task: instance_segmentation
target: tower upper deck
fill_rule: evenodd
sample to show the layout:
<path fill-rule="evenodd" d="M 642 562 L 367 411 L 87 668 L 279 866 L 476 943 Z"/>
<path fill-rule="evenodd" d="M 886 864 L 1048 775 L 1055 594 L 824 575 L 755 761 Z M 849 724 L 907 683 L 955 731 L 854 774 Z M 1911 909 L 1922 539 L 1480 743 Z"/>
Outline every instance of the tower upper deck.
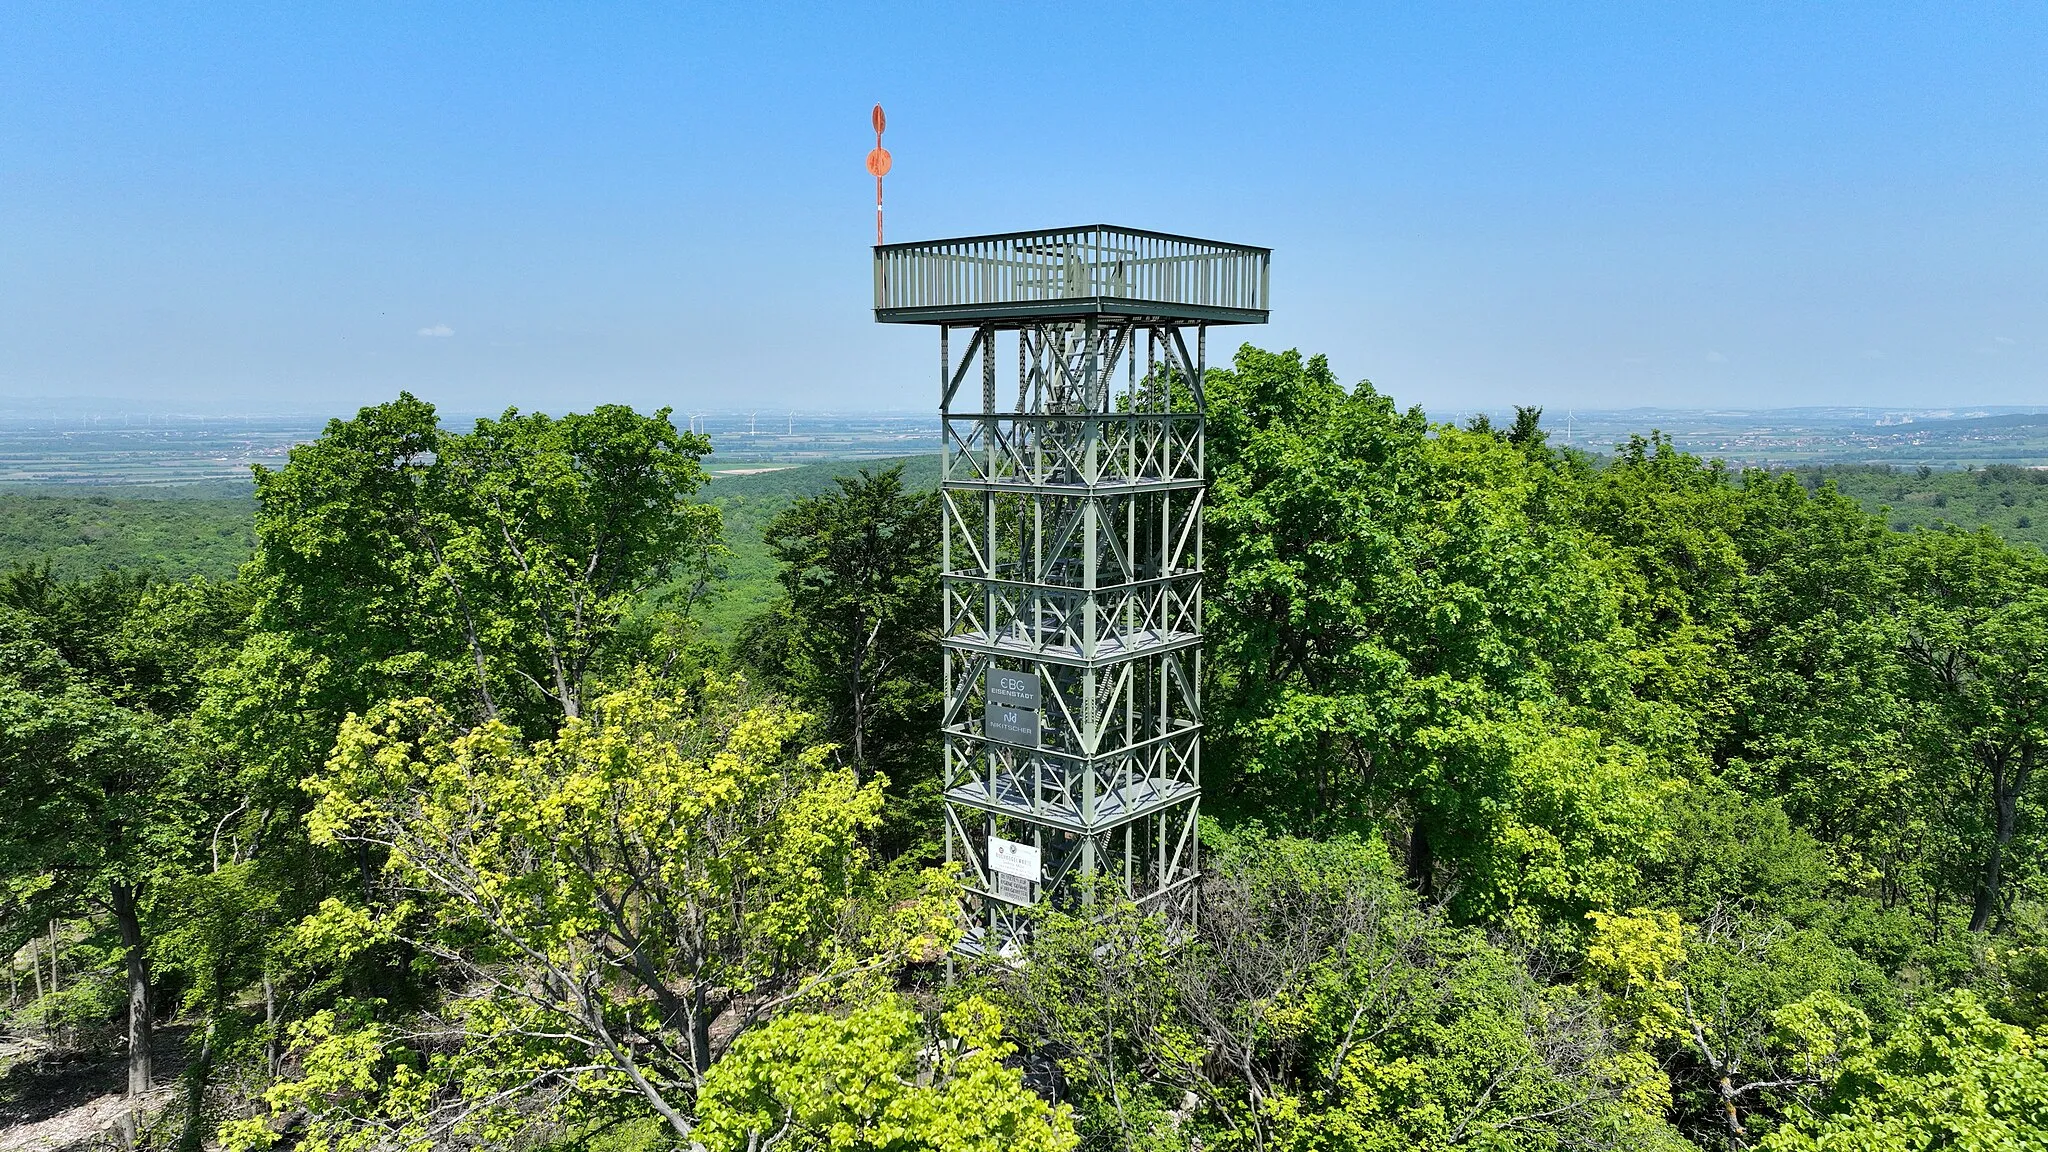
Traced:
<path fill-rule="evenodd" d="M 874 248 L 875 316 L 879 322 L 939 324 L 1002 323 L 1106 315 L 1215 323 L 1266 323 L 1269 307 L 1269 249 L 1106 225 L 879 245 Z"/>

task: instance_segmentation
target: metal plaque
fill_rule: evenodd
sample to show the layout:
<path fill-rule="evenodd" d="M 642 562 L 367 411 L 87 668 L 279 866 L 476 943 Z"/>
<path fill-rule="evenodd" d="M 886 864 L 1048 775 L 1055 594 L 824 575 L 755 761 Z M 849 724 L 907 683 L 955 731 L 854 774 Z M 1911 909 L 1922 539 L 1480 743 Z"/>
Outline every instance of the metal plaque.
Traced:
<path fill-rule="evenodd" d="M 1013 904 L 1031 904 L 1031 882 L 1020 876 L 1013 876 L 1006 872 L 997 872 L 996 877 L 996 894 Z"/>
<path fill-rule="evenodd" d="M 990 835 L 987 842 L 987 858 L 989 868 L 1000 875 L 1016 876 L 1029 881 L 1036 881 L 1042 876 L 1041 851 L 1035 846 Z"/>
<path fill-rule="evenodd" d="M 1001 705 L 991 701 L 984 708 L 984 733 L 988 738 L 1026 747 L 1037 748 L 1040 740 L 1039 715 L 1036 710 Z"/>
<path fill-rule="evenodd" d="M 994 703 L 1015 708 L 1038 709 L 1041 705 L 1041 684 L 1034 670 L 1014 670 L 991 667 L 987 673 L 988 697 Z"/>

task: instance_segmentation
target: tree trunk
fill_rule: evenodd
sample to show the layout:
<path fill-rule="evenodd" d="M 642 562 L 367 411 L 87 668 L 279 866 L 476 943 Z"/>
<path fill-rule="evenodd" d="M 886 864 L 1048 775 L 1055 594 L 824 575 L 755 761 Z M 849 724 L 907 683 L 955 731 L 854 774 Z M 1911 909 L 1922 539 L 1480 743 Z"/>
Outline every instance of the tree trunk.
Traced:
<path fill-rule="evenodd" d="M 262 984 L 264 997 L 265 1051 L 266 1079 L 273 1079 L 277 1076 L 280 1056 L 280 1049 L 276 1031 L 277 1024 L 274 985 L 270 972 L 266 966 Z"/>
<path fill-rule="evenodd" d="M 455 595 L 467 645 L 472 656 L 478 681 L 480 699 L 486 719 L 495 719 L 499 715 L 489 685 L 484 655 L 462 585 L 455 577 L 444 556 L 438 540 L 429 532 L 421 531 L 416 522 L 413 526 L 427 547 Z"/>
<path fill-rule="evenodd" d="M 127 1093 L 131 1106 L 123 1120 L 123 1131 L 128 1147 L 134 1147 L 138 1123 L 137 1100 L 153 1087 L 151 1060 L 152 1046 L 152 1018 L 148 971 L 137 903 L 137 890 L 133 884 L 116 884 L 111 887 L 110 903 L 125 953 L 129 995 L 128 1072 Z"/>
<path fill-rule="evenodd" d="M 369 845 L 365 843 L 357 843 L 354 854 L 356 860 L 360 893 L 365 906 L 376 907 L 376 893 L 375 886 L 376 870 L 371 859 Z"/>
<path fill-rule="evenodd" d="M 2016 832 L 2016 811 L 2018 794 L 2025 781 L 2023 775 L 2010 773 L 2002 757 L 1993 770 L 1992 781 L 1995 825 L 1993 842 L 1977 891 L 1970 924 L 1971 932 L 1987 931 L 2001 906 L 2002 872 L 2003 858 Z"/>
<path fill-rule="evenodd" d="M 557 697 L 565 718 L 574 720 L 580 716 L 580 696 L 576 688 L 576 681 L 570 674 L 564 658 L 557 649 L 552 637 L 552 630 L 548 631 L 549 658 L 553 674 L 557 684 Z"/>
<path fill-rule="evenodd" d="M 1421 897 L 1427 899 L 1433 896 L 1434 866 L 1433 847 L 1423 826 L 1418 820 L 1411 828 L 1408 862 L 1409 877 Z"/>
<path fill-rule="evenodd" d="M 1317 736 L 1316 755 L 1315 787 L 1319 814 L 1326 815 L 1331 811 L 1328 744 L 1330 737 L 1325 731 Z"/>
<path fill-rule="evenodd" d="M 1723 1108 L 1723 1119 L 1732 1146 L 1739 1149 L 1747 1147 L 1748 1136 L 1741 1123 L 1737 1102 L 1737 1094 L 1728 1075 L 1724 1074 L 1717 1079 L 1716 1089 Z"/>
<path fill-rule="evenodd" d="M 179 1152 L 201 1152 L 205 1131 L 204 1108 L 205 1094 L 210 1076 L 214 1037 L 217 1025 L 218 1007 L 208 1012 L 199 1052 L 186 1073 L 186 1112 L 179 1142 Z"/>
<path fill-rule="evenodd" d="M 700 1079 L 711 1068 L 711 1033 L 712 1013 L 701 983 L 694 983 L 691 993 L 689 1021 L 691 1056 L 694 1070 Z"/>
<path fill-rule="evenodd" d="M 38 1008 L 43 1020 L 45 1034 L 48 1030 L 48 1018 L 49 1006 L 45 998 L 45 987 L 38 943 L 32 936 L 29 946 L 31 967 L 34 978 Z"/>
<path fill-rule="evenodd" d="M 851 662 L 849 675 L 852 718 L 852 730 L 854 759 L 857 774 L 865 762 L 864 734 L 865 724 L 865 713 L 862 676 L 862 668 L 865 652 L 856 654 Z"/>
<path fill-rule="evenodd" d="M 48 949 L 49 971 L 48 992 L 53 1001 L 60 991 L 59 974 L 60 955 L 58 922 L 53 919 L 48 922 Z M 57 1023 L 53 1005 L 46 1003 L 43 1013 L 43 1018 L 46 1038 L 54 1042 L 57 1035 Z"/>

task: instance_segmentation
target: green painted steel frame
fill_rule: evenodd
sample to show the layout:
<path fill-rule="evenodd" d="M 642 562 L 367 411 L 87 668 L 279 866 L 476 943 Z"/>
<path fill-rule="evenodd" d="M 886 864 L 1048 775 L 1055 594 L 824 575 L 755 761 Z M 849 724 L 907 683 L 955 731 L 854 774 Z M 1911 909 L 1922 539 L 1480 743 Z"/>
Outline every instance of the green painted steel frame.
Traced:
<path fill-rule="evenodd" d="M 1021 946 L 1029 902 L 1083 909 L 1099 900 L 1127 900 L 1191 927 L 1199 865 L 1202 508 L 1205 503 L 1202 374 L 1206 340 L 1199 325 L 1191 348 L 1182 324 L 1157 318 L 1038 319 L 1013 329 L 989 320 L 973 327 L 957 364 L 952 359 L 952 329 L 940 328 L 945 454 L 942 470 L 945 703 L 942 764 L 948 858 L 962 864 L 969 888 L 966 951 L 1010 955 Z M 996 667 L 1028 672 L 1040 682 L 1040 740 L 1029 746 L 997 738 L 981 729 L 988 673 Z M 1022 905 L 1002 895 L 982 850 L 993 835 L 1037 846 L 1045 869 Z M 982 395 L 970 411 L 955 408 L 963 387 L 978 377 Z M 1007 376 L 1015 384 L 1014 406 L 997 404 L 997 382 Z M 1002 369 L 1014 342 L 1015 375 Z"/>
<path fill-rule="evenodd" d="M 1084 908 L 1104 899 L 1129 900 L 1190 928 L 1197 914 L 1201 769 L 1202 520 L 1206 491 L 1203 376 L 1208 325 L 1266 322 L 1269 305 L 1270 250 L 1104 224 L 876 246 L 873 301 L 877 321 L 938 326 L 942 425 L 942 628 L 945 686 L 942 775 L 947 853 L 967 877 L 965 952 L 1014 956 L 1028 931 L 1031 904 Z M 1027 671 L 1039 682 L 1038 742 L 1002 740 L 983 729 L 988 677 L 992 669 Z M 996 835 L 1037 847 L 1043 867 L 1021 903 L 1002 894 L 985 852 Z M 968 334 L 955 359 L 954 333 Z"/>

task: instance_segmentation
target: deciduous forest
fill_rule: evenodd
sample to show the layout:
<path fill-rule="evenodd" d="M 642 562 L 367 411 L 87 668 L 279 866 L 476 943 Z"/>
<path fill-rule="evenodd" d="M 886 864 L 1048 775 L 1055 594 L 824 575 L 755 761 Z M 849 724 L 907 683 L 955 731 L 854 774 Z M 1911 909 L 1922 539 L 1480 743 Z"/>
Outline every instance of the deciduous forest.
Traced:
<path fill-rule="evenodd" d="M 1208 380 L 1204 883 L 1191 936 L 1125 909 L 1083 918 L 1044 907 L 1018 964 L 950 963 L 958 880 L 943 863 L 936 783 L 938 511 L 928 478 L 877 465 L 775 501 L 713 501 L 704 438 L 622 406 L 557 417 L 513 411 L 457 429 L 410 395 L 360 412 L 256 475 L 252 523 L 214 517 L 184 563 L 152 536 L 115 569 L 33 555 L 0 581 L 0 952 L 9 955 L 0 1121 L 44 1118 L 68 1070 L 100 1060 L 125 1071 L 120 1138 L 133 1147 L 328 1152 L 440 1148 L 1335 1152 L 1353 1149 L 2021 1149 L 2048 1144 L 2048 556 L 1998 534 L 1871 512 L 1835 477 L 1736 472 L 1647 433 L 1600 459 L 1553 445 L 1535 408 L 1506 423 L 1438 424 L 1314 358 L 1247 347 Z M 232 574 L 214 556 L 246 531 L 254 554 Z"/>

